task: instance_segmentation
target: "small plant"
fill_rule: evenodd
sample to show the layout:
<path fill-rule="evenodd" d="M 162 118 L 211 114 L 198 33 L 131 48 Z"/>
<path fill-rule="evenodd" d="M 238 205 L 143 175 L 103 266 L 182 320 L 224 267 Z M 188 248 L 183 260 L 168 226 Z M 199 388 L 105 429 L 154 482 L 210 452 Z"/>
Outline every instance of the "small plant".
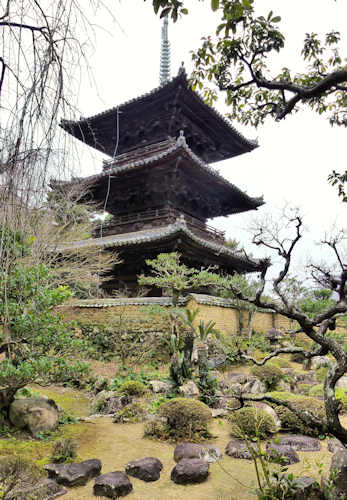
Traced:
<path fill-rule="evenodd" d="M 284 372 L 280 368 L 273 364 L 269 363 L 261 366 L 253 366 L 251 370 L 252 374 L 260 379 L 266 386 L 267 391 L 275 390 L 280 380 L 284 378 Z"/>
<path fill-rule="evenodd" d="M 167 433 L 172 440 L 187 439 L 195 441 L 211 437 L 211 435 L 208 430 L 208 424 L 211 419 L 212 414 L 208 406 L 201 402 L 193 399 L 183 398 L 174 398 L 160 406 L 158 410 L 158 414 L 167 419 Z"/>
<path fill-rule="evenodd" d="M 323 397 L 324 395 L 324 389 L 323 384 L 319 384 L 310 388 L 308 395 L 311 397 Z"/>
<path fill-rule="evenodd" d="M 242 438 L 246 435 L 248 439 L 264 439 L 278 431 L 273 417 L 260 408 L 248 407 L 244 407 L 231 413 L 228 419 L 230 424 L 230 432 L 233 437 Z"/>
<path fill-rule="evenodd" d="M 147 392 L 147 388 L 146 387 L 142 382 L 133 380 L 130 380 L 125 382 L 120 386 L 119 391 L 121 393 L 130 396 L 140 396 L 146 393 Z"/>
<path fill-rule="evenodd" d="M 146 412 L 146 407 L 142 404 L 136 402 L 127 405 L 121 410 L 117 414 L 114 419 L 114 423 L 136 423 L 142 420 Z"/>
<path fill-rule="evenodd" d="M 329 370 L 329 367 L 327 366 L 321 366 L 316 370 L 315 375 L 316 380 L 320 383 L 323 383 Z"/>
<path fill-rule="evenodd" d="M 55 443 L 52 454 L 51 459 L 53 463 L 70 463 L 74 461 L 77 457 L 77 442 L 71 439 L 65 439 L 63 438 Z"/>
<path fill-rule="evenodd" d="M 149 411 L 152 414 L 156 414 L 158 409 L 162 404 L 167 402 L 169 399 L 163 396 L 159 396 L 156 400 L 153 401 L 151 408 Z"/>

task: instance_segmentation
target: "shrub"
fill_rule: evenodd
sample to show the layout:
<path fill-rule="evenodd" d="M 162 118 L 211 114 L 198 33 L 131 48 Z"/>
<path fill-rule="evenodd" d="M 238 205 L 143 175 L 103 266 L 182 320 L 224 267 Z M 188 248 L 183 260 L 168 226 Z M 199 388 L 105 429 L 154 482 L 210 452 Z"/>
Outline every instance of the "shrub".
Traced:
<path fill-rule="evenodd" d="M 275 422 L 272 416 L 260 408 L 246 407 L 231 413 L 228 419 L 231 425 L 231 428 L 230 432 L 232 436 L 239 438 L 243 438 L 246 436 L 251 439 L 254 438 L 264 439 L 270 435 L 276 433 L 277 429 Z"/>
<path fill-rule="evenodd" d="M 52 367 L 47 377 L 50 382 L 61 383 L 75 387 L 82 388 L 86 386 L 90 379 L 91 372 L 92 372 L 91 368 L 90 363 L 84 361 L 78 360 L 73 362 L 66 359 L 61 358 L 59 359 L 54 359 Z"/>
<path fill-rule="evenodd" d="M 308 395 L 311 397 L 323 397 L 324 395 L 324 389 L 323 384 L 319 384 L 312 387 L 311 388 Z"/>
<path fill-rule="evenodd" d="M 323 383 L 329 370 L 329 367 L 327 366 L 321 366 L 321 367 L 317 369 L 315 373 L 315 377 L 318 382 Z"/>
<path fill-rule="evenodd" d="M 308 396 L 309 394 L 309 392 L 312 387 L 312 385 L 310 384 L 306 384 L 302 383 L 304 384 L 298 384 L 298 387 L 301 394 Z"/>
<path fill-rule="evenodd" d="M 165 425 L 162 421 L 154 420 L 153 421 L 149 421 L 145 423 L 144 428 L 144 437 L 154 438 L 162 440 L 169 440 L 170 438 L 169 430 L 167 425 Z"/>
<path fill-rule="evenodd" d="M 211 436 L 208 430 L 208 424 L 212 416 L 211 411 L 207 405 L 200 401 L 186 398 L 175 398 L 163 404 L 158 408 L 158 414 L 167 419 L 167 432 L 171 439 L 176 440 L 181 439 L 200 440 Z"/>
<path fill-rule="evenodd" d="M 35 464 L 19 456 L 5 456 L 0 458 L 0 498 L 24 498 L 21 490 L 35 486 L 40 479 L 44 476 L 43 470 Z M 34 497 L 38 500 L 42 500 L 48 496 L 39 494 Z M 24 497 L 29 499 L 29 495 Z"/>
<path fill-rule="evenodd" d="M 77 444 L 75 440 L 69 439 L 65 439 L 63 438 L 55 443 L 52 454 L 51 459 L 53 463 L 72 463 L 77 456 Z"/>
<path fill-rule="evenodd" d="M 346 414 L 347 410 L 347 392 L 344 390 L 340 388 L 336 388 L 335 391 L 335 397 L 340 400 L 342 404 L 342 408 L 341 411 Z"/>
<path fill-rule="evenodd" d="M 291 368 L 291 366 L 290 362 L 286 359 L 279 357 L 275 358 L 274 357 L 271 361 L 271 364 L 274 365 L 278 366 L 280 368 Z"/>
<path fill-rule="evenodd" d="M 273 390 L 276 388 L 279 381 L 284 378 L 284 374 L 282 370 L 278 367 L 270 363 L 268 363 L 262 366 L 253 366 L 251 370 L 252 374 L 257 377 L 263 382 L 264 382 L 268 391 Z"/>
<path fill-rule="evenodd" d="M 143 395 L 146 391 L 147 393 L 147 389 L 146 387 L 142 382 L 133 380 L 130 380 L 125 382 L 120 386 L 119 391 L 120 393 L 131 396 L 138 396 Z"/>
<path fill-rule="evenodd" d="M 140 403 L 135 402 L 125 406 L 123 409 L 118 412 L 114 419 L 114 423 L 136 423 L 143 420 L 143 418 L 146 412 L 146 407 Z"/>
<path fill-rule="evenodd" d="M 268 394 L 275 398 L 291 402 L 298 410 L 305 411 L 309 410 L 314 415 L 322 420 L 326 420 L 324 402 L 312 397 L 295 395 L 287 392 L 274 392 Z M 282 405 L 275 405 L 274 407 L 277 414 L 281 421 L 282 427 L 283 430 L 306 435 L 316 437 L 320 435 L 320 431 L 312 426 L 309 426 L 290 410 Z"/>

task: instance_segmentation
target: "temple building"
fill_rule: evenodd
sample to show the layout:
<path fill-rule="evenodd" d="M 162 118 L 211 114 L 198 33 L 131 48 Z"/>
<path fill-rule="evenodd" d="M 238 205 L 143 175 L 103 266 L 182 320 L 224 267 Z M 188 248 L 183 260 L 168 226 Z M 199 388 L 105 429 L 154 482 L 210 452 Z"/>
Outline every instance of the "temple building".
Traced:
<path fill-rule="evenodd" d="M 135 291 L 137 287 L 137 275 L 148 271 L 144 260 L 155 258 L 159 253 L 177 251 L 182 255 L 182 261 L 193 267 L 214 265 L 223 273 L 244 273 L 260 271 L 261 264 L 233 251 L 226 243 L 224 233 L 207 225 L 208 219 L 254 210 L 264 204 L 263 199 L 249 196 L 219 174 L 208 164 L 234 157 L 251 151 L 258 145 L 244 137 L 220 114 L 204 102 L 200 95 L 191 89 L 185 70 L 182 66 L 177 76 L 169 80 L 169 59 L 167 55 L 168 45 L 162 44 L 161 86 L 150 92 L 102 113 L 76 121 L 63 120 L 61 124 L 64 130 L 86 144 L 109 156 L 110 160 L 104 162 L 102 173 L 83 179 L 72 179 L 71 184 L 83 182 L 88 191 L 82 201 L 90 200 L 113 216 L 111 221 L 103 224 L 91 239 L 76 242 L 74 246 L 97 245 L 108 251 L 115 251 L 123 260 L 122 264 L 115 266 L 112 280 L 106 282 L 109 289 L 125 285 Z M 163 41 L 167 40 L 167 27 L 164 22 Z"/>

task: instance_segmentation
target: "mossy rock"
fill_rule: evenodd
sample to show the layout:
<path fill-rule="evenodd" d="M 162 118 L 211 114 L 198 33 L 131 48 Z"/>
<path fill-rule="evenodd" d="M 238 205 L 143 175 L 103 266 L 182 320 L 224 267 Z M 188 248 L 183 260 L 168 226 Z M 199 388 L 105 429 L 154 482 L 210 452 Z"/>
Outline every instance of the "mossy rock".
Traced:
<path fill-rule="evenodd" d="M 271 364 L 276 366 L 280 368 L 291 368 L 292 365 L 291 364 L 288 360 L 280 357 L 278 357 L 271 360 Z"/>
<path fill-rule="evenodd" d="M 135 402 L 125 406 L 124 408 L 117 413 L 114 419 L 114 423 L 135 423 L 143 421 L 144 418 L 147 412 L 147 407 L 141 403 Z"/>
<path fill-rule="evenodd" d="M 303 396 L 285 392 L 272 392 L 267 394 L 277 399 L 278 399 L 292 403 L 298 410 L 309 411 L 315 416 L 324 421 L 326 418 L 324 402 L 313 397 Z M 320 431 L 312 426 L 309 426 L 290 410 L 282 405 L 273 405 L 282 425 L 282 430 L 305 435 L 316 437 L 320 435 Z"/>
<path fill-rule="evenodd" d="M 308 396 L 309 394 L 310 389 L 313 387 L 311 384 L 307 384 L 303 383 L 302 384 L 298 384 L 298 388 L 301 395 L 302 394 Z"/>
<path fill-rule="evenodd" d="M 243 439 L 247 436 L 249 438 L 255 438 L 264 439 L 277 432 L 277 426 L 272 416 L 261 408 L 245 407 L 232 413 L 228 418 L 231 427 L 230 432 L 232 436 Z"/>
<path fill-rule="evenodd" d="M 277 366 L 271 363 L 266 363 L 265 365 L 259 366 L 253 366 L 251 370 L 252 375 L 253 375 L 260 379 L 266 386 L 267 390 L 274 390 L 277 386 L 280 380 L 284 378 L 284 372 Z"/>
<path fill-rule="evenodd" d="M 158 410 L 158 414 L 167 419 L 167 427 L 168 433 L 173 440 L 183 439 L 198 440 L 211 437 L 211 436 L 208 430 L 208 424 L 212 417 L 211 409 L 205 404 L 203 402 L 192 399 L 184 398 L 174 398 L 160 406 Z"/>
<path fill-rule="evenodd" d="M 311 397 L 319 397 L 323 398 L 324 396 L 324 388 L 323 384 L 319 384 L 312 387 L 311 388 L 308 395 Z"/>
<path fill-rule="evenodd" d="M 147 392 L 147 388 L 146 387 L 142 382 L 133 380 L 130 380 L 125 382 L 120 386 L 119 391 L 121 393 L 130 396 L 141 396 Z"/>

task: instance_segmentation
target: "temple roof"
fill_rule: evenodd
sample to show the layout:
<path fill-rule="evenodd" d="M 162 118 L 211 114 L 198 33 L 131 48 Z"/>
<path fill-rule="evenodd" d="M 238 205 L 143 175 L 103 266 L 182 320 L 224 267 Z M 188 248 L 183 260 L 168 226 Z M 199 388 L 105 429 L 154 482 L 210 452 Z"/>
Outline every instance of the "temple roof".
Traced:
<path fill-rule="evenodd" d="M 256 142 L 248 140 L 233 127 L 230 122 L 214 109 L 205 103 L 202 97 L 190 88 L 188 79 L 185 71 L 182 67 L 177 76 L 168 82 L 141 96 L 130 100 L 118 106 L 93 116 L 76 121 L 66 120 L 61 120 L 61 127 L 78 139 L 92 147 L 112 157 L 114 156 L 118 133 L 120 137 L 116 154 L 121 154 L 131 151 L 136 148 L 178 136 L 180 130 L 183 130 L 188 143 L 193 151 L 206 162 L 211 163 L 249 152 L 257 146 Z M 119 115 L 119 131 L 117 131 L 117 123 Z"/>
<path fill-rule="evenodd" d="M 72 180 L 72 184 L 82 182 L 88 192 L 87 196 L 92 195 L 93 200 L 97 202 L 104 201 L 106 194 L 107 184 L 106 180 L 110 176 L 111 180 L 109 201 L 106 210 L 111 213 L 120 214 L 124 211 L 129 212 L 131 208 L 136 210 L 136 204 L 131 196 L 126 195 L 128 188 L 132 192 L 138 188 L 137 203 L 141 204 L 141 196 L 147 195 L 146 199 L 158 206 L 167 201 L 189 213 L 193 213 L 194 208 L 192 204 L 195 200 L 196 209 L 202 218 L 208 218 L 242 212 L 255 209 L 264 204 L 263 197 L 251 197 L 223 177 L 214 169 L 201 160 L 187 145 L 184 137 L 180 136 L 177 140 L 169 140 L 124 154 L 117 157 L 115 162 L 108 162 L 101 173 L 82 179 Z M 132 180 L 134 175 L 137 179 L 136 183 Z M 60 184 L 52 182 L 52 187 Z M 159 184 L 161 192 L 157 193 Z"/>
<path fill-rule="evenodd" d="M 138 247 L 139 251 L 142 246 L 149 246 L 154 248 L 156 244 L 172 240 L 188 243 L 189 247 L 202 250 L 206 256 L 211 255 L 221 263 L 223 267 L 228 267 L 234 271 L 241 273 L 246 272 L 259 272 L 263 266 L 263 261 L 259 260 L 252 260 L 245 256 L 236 253 L 224 244 L 205 239 L 197 235 L 190 230 L 183 216 L 182 216 L 174 222 L 164 227 L 158 227 L 150 229 L 128 233 L 107 236 L 99 238 L 88 239 L 64 245 L 57 250 L 61 252 L 65 250 L 77 249 L 88 246 L 99 246 L 103 248 L 110 248 L 120 251 L 124 248 L 125 251 L 130 247 Z"/>

